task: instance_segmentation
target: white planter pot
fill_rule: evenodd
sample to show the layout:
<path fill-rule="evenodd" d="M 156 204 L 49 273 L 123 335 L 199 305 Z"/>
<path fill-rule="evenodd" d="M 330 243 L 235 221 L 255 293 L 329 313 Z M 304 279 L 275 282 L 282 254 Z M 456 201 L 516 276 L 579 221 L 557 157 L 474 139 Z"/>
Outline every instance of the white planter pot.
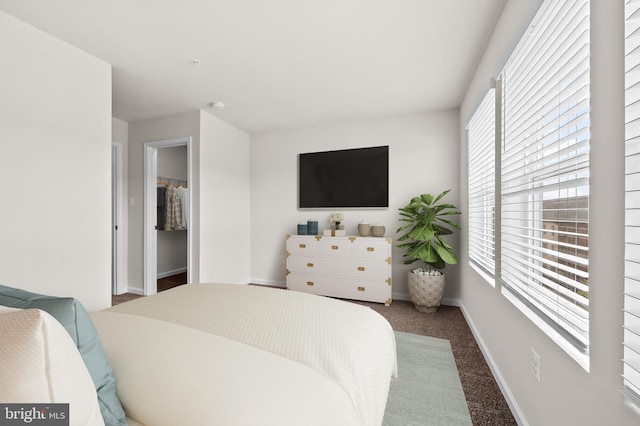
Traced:
<path fill-rule="evenodd" d="M 445 282 L 445 278 L 444 274 L 436 276 L 420 275 L 409 271 L 408 276 L 408 286 L 410 297 L 416 309 L 421 312 L 430 313 L 434 313 L 440 305 L 442 300 Z"/>

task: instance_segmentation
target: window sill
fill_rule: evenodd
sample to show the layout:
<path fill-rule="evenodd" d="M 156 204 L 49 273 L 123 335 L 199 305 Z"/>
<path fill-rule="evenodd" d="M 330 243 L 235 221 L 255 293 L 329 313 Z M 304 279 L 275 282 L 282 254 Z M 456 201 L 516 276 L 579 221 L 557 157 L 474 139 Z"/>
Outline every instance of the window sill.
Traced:
<path fill-rule="evenodd" d="M 530 320 L 550 338 L 555 343 L 561 348 L 583 368 L 586 372 L 590 372 L 590 362 L 589 355 L 581 352 L 577 349 L 555 330 L 535 314 L 523 303 L 509 291 L 503 288 L 500 292 Z"/>

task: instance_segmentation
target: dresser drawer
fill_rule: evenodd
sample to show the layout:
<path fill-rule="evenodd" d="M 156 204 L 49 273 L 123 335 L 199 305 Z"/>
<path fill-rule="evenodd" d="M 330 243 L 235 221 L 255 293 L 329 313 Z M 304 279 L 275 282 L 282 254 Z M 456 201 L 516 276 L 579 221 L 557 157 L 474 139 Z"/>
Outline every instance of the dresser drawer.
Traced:
<path fill-rule="evenodd" d="M 287 268 L 291 273 L 312 274 L 332 274 L 334 269 L 332 259 L 319 257 L 298 256 L 290 255 L 287 260 Z"/>
<path fill-rule="evenodd" d="M 335 259 L 334 264 L 334 273 L 337 275 L 344 276 L 351 278 L 378 279 L 382 277 L 384 279 L 390 276 L 390 265 L 385 261 L 360 260 L 342 259 Z"/>
<path fill-rule="evenodd" d="M 332 277 L 320 276 L 300 275 L 291 273 L 287 278 L 287 289 L 304 292 L 322 295 L 334 295 L 334 285 Z"/>
<path fill-rule="evenodd" d="M 334 237 L 322 237 L 318 242 L 318 254 L 322 255 L 338 257 L 350 257 L 352 254 L 352 248 L 353 244 L 348 238 Z"/>
<path fill-rule="evenodd" d="M 362 258 L 382 260 L 387 259 L 390 255 L 390 241 L 385 238 L 356 238 L 352 244 L 352 255 L 357 258 Z"/>
<path fill-rule="evenodd" d="M 335 290 L 337 297 L 358 300 L 362 300 L 385 303 L 391 299 L 390 291 L 390 287 L 386 282 L 375 280 L 360 280 L 354 279 L 338 278 L 336 281 L 336 286 Z"/>
<path fill-rule="evenodd" d="M 292 254 L 311 255 L 315 255 L 318 250 L 318 243 L 317 239 L 312 236 L 297 236 L 289 236 L 286 242 L 286 249 L 288 253 Z"/>

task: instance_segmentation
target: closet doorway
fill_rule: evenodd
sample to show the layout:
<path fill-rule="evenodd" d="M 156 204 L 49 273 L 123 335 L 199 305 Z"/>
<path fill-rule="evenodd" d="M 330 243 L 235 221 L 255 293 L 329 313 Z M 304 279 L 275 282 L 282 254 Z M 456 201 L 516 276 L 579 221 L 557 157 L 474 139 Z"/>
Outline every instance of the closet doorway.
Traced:
<path fill-rule="evenodd" d="M 190 283 L 190 276 L 192 260 L 191 251 L 191 198 L 189 194 L 189 184 L 192 180 L 191 171 L 191 137 L 148 142 L 144 144 L 145 177 L 144 188 L 145 211 L 144 224 L 144 295 L 154 294 L 158 291 L 157 280 L 168 275 L 186 272 L 187 278 L 186 282 Z"/>

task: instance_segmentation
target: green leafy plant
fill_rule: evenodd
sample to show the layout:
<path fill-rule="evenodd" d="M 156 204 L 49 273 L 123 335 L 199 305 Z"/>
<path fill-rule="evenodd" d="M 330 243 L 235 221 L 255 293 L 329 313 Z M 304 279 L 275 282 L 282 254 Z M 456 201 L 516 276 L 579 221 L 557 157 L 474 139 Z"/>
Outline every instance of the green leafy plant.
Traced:
<path fill-rule="evenodd" d="M 455 205 L 443 203 L 437 204 L 451 190 L 447 190 L 435 197 L 430 194 L 425 194 L 412 198 L 408 205 L 400 209 L 400 221 L 408 223 L 397 229 L 396 233 L 407 231 L 396 240 L 403 243 L 396 246 L 406 250 L 404 264 L 410 264 L 419 260 L 424 261 L 429 268 L 441 270 L 448 264 L 455 264 L 459 261 L 453 252 L 453 247 L 440 236 L 453 234 L 454 229 L 460 229 L 460 225 L 445 217 L 460 214 Z"/>

